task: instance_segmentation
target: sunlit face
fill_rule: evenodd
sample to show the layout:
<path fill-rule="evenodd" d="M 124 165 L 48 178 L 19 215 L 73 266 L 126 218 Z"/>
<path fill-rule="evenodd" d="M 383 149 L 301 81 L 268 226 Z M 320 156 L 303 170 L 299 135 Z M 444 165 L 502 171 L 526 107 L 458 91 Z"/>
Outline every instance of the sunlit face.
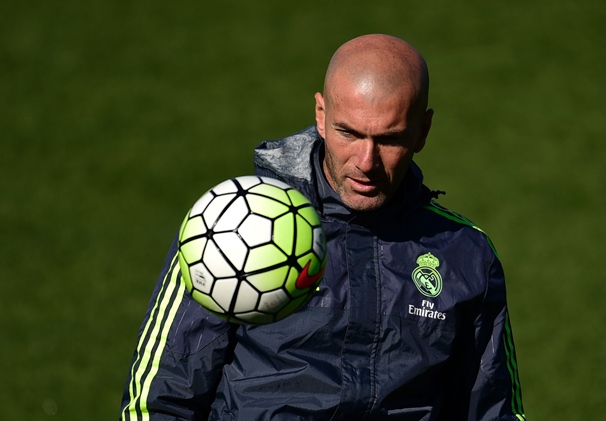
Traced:
<path fill-rule="evenodd" d="M 341 95 L 335 95 L 325 100 L 321 93 L 316 93 L 316 120 L 319 133 L 325 140 L 325 156 L 323 167 L 325 175 L 330 185 L 339 195 L 346 206 L 357 211 L 370 211 L 383 206 L 394 194 L 400 185 L 408 169 L 414 154 L 422 149 L 431 124 L 432 110 L 417 114 L 416 118 L 411 117 L 411 103 L 405 96 L 394 94 L 377 101 L 362 92 L 351 91 Z"/>

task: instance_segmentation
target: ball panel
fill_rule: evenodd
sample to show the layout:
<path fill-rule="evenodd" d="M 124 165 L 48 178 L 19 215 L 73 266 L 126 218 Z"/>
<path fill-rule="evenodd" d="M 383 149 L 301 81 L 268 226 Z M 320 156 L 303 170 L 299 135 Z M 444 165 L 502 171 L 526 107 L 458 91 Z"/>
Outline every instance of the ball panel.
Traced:
<path fill-rule="evenodd" d="M 286 305 L 287 305 L 290 299 L 286 293 L 283 289 L 277 289 L 277 290 L 266 292 L 261 295 L 259 301 L 258 310 L 269 313 L 274 313 L 278 311 Z"/>
<path fill-rule="evenodd" d="M 233 310 L 236 313 L 247 312 L 255 310 L 257 306 L 257 302 L 259 298 L 259 294 L 251 285 L 246 282 L 240 282 L 235 303 Z"/>
<path fill-rule="evenodd" d="M 264 292 L 276 289 L 282 287 L 284 284 L 290 267 L 286 265 L 254 275 L 247 276 L 247 280 L 260 292 Z"/>
<path fill-rule="evenodd" d="M 206 226 L 210 228 L 214 228 L 215 223 L 229 203 L 235 199 L 236 195 L 234 194 L 230 194 L 228 195 L 218 196 L 213 199 L 205 209 L 202 214 L 205 222 Z"/>
<path fill-rule="evenodd" d="M 197 290 L 192 291 L 192 296 L 195 300 L 197 302 L 210 311 L 215 313 L 220 316 L 224 311 L 211 297 L 202 293 Z"/>
<path fill-rule="evenodd" d="M 298 215 L 297 214 L 296 218 L 296 227 L 295 250 L 295 255 L 299 256 L 313 248 L 313 234 L 312 229 L 305 219 Z"/>
<path fill-rule="evenodd" d="M 294 228 L 295 224 L 295 217 L 291 212 L 282 216 L 275 221 L 274 220 L 273 241 L 282 251 L 289 255 L 293 253 L 295 240 L 294 236 L 295 236 Z"/>
<path fill-rule="evenodd" d="M 302 208 L 298 209 L 298 214 L 302 217 L 308 222 L 310 226 L 315 227 L 319 227 L 321 226 L 321 222 L 318 216 L 317 212 L 313 206 L 307 206 Z"/>
<path fill-rule="evenodd" d="M 203 221 L 199 215 L 190 219 L 185 224 L 184 222 L 183 228 L 180 235 L 181 238 L 187 239 L 198 236 L 203 234 L 207 231 Z"/>
<path fill-rule="evenodd" d="M 221 307 L 223 312 L 227 312 L 230 311 L 231 304 L 234 297 L 235 292 L 238 286 L 239 282 L 238 278 L 229 278 L 225 279 L 220 279 L 215 281 L 215 284 L 211 295 L 215 302 Z"/>
<path fill-rule="evenodd" d="M 214 242 L 210 241 L 207 245 L 202 259 L 206 266 L 210 272 L 214 277 L 221 278 L 235 276 L 235 272 L 233 268 L 230 264 L 225 258 Z"/>
<path fill-rule="evenodd" d="M 276 200 L 262 196 L 252 194 L 248 194 L 246 198 L 252 212 L 266 217 L 272 219 L 284 214 L 289 211 L 289 208 L 284 204 Z"/>
<path fill-rule="evenodd" d="M 253 272 L 257 271 L 286 262 L 287 256 L 278 248 L 272 244 L 265 245 L 250 249 L 249 255 L 247 259 L 244 268 L 244 272 Z"/>
<path fill-rule="evenodd" d="M 238 233 L 243 239 L 247 246 L 252 247 L 267 243 L 272 240 L 272 221 L 266 218 L 250 213 L 238 229 Z"/>
<path fill-rule="evenodd" d="M 287 190 L 287 194 L 292 204 L 296 207 L 307 205 L 309 204 L 309 200 L 301 193 L 297 190 L 293 189 Z"/>
<path fill-rule="evenodd" d="M 290 201 L 287 192 L 281 188 L 274 185 L 268 184 L 261 184 L 254 187 L 249 190 L 249 192 L 263 196 L 267 196 L 279 201 L 285 204 L 290 204 Z"/>
<path fill-rule="evenodd" d="M 209 294 L 212 289 L 214 282 L 215 277 L 212 275 L 203 263 L 197 263 L 189 267 L 189 272 L 191 279 L 191 283 L 194 289 L 203 293 Z"/>
<path fill-rule="evenodd" d="M 234 230 L 238 227 L 248 214 L 249 210 L 245 200 L 243 197 L 237 197 L 227 208 L 223 210 L 223 213 L 212 229 L 216 232 Z"/>
<path fill-rule="evenodd" d="M 236 270 L 241 270 L 247 257 L 248 252 L 248 248 L 236 232 L 227 232 L 225 233 L 214 234 L 213 239 L 218 249 L 222 250 L 226 257 Z M 206 254 L 205 256 L 205 262 L 206 260 Z"/>
<path fill-rule="evenodd" d="M 194 263 L 202 259 L 202 255 L 205 249 L 206 243 L 207 242 L 206 238 L 197 238 L 199 239 L 192 240 L 180 245 L 180 252 L 184 259 L 188 263 Z"/>

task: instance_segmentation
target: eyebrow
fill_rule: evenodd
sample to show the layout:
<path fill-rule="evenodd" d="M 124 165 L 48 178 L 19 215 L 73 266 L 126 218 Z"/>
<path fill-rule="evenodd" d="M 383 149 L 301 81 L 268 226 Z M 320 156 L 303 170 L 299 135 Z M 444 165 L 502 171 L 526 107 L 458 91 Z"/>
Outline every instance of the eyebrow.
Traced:
<path fill-rule="evenodd" d="M 362 135 L 364 134 L 348 125 L 347 123 L 336 122 L 332 124 L 333 129 L 338 130 L 346 131 L 355 135 Z M 387 131 L 374 137 L 396 137 L 398 138 L 405 137 L 407 129 L 402 130 L 395 130 Z"/>
<path fill-rule="evenodd" d="M 357 131 L 345 123 L 340 123 L 336 122 L 338 123 L 332 123 L 332 127 L 337 130 L 342 130 L 354 133 L 358 133 Z"/>

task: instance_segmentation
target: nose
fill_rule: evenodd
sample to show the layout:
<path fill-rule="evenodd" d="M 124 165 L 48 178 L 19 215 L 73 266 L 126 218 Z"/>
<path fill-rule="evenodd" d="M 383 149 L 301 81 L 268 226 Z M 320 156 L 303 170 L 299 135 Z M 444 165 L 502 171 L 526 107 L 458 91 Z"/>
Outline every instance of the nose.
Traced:
<path fill-rule="evenodd" d="M 357 154 L 357 166 L 362 172 L 366 173 L 370 172 L 379 166 L 380 162 L 378 147 L 375 142 L 371 139 L 360 139 L 359 142 Z"/>

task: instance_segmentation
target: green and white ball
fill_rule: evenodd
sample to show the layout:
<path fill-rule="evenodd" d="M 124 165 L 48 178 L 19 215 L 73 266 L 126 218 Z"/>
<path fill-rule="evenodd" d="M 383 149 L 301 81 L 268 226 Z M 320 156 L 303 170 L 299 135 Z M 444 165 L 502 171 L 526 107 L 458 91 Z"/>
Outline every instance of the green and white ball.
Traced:
<path fill-rule="evenodd" d="M 212 313 L 231 322 L 246 324 L 266 324 L 282 319 L 297 310 L 310 299 L 319 285 L 326 263 L 326 238 L 318 214 L 307 198 L 294 188 L 282 182 L 271 178 L 255 176 L 242 176 L 222 182 L 204 194 L 194 205 L 186 217 L 180 229 L 178 258 L 183 279 L 194 299 Z"/>

